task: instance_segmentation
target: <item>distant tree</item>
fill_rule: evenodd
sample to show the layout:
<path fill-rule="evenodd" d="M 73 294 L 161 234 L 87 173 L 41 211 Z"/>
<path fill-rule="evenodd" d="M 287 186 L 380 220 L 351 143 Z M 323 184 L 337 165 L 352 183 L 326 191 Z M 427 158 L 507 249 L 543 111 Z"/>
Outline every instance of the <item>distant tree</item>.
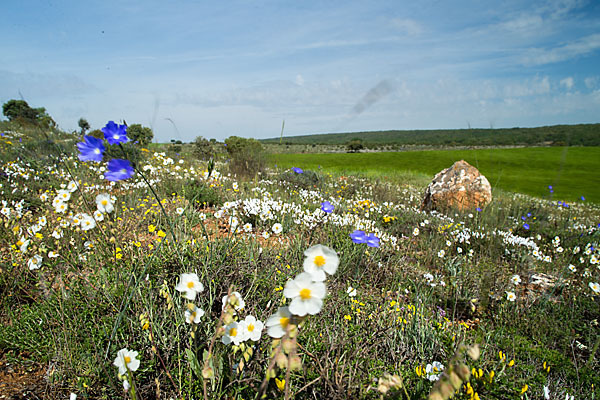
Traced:
<path fill-rule="evenodd" d="M 80 118 L 78 122 L 78 126 L 79 126 L 81 130 L 81 134 L 83 135 L 87 132 L 86 131 L 90 129 L 90 126 L 87 120 L 83 118 Z"/>
<path fill-rule="evenodd" d="M 153 134 L 152 130 L 148 127 L 144 127 L 139 124 L 132 124 L 127 127 L 127 135 L 133 143 L 137 142 L 141 146 L 145 146 L 152 142 L 153 138 Z"/>
<path fill-rule="evenodd" d="M 47 113 L 45 107 L 35 108 L 31 108 L 25 100 L 16 100 L 12 99 L 3 104 L 3 114 L 11 121 L 13 121 L 37 125 L 41 127 L 48 128 L 56 127 L 56 123 Z"/>
<path fill-rule="evenodd" d="M 201 136 L 198 136 L 194 142 L 193 153 L 198 159 L 207 160 L 214 157 L 214 153 L 212 143 L 208 140 Z"/>
<path fill-rule="evenodd" d="M 348 143 L 347 148 L 348 152 L 352 152 L 353 153 L 358 152 L 364 148 L 364 146 L 361 139 L 353 139 Z"/>

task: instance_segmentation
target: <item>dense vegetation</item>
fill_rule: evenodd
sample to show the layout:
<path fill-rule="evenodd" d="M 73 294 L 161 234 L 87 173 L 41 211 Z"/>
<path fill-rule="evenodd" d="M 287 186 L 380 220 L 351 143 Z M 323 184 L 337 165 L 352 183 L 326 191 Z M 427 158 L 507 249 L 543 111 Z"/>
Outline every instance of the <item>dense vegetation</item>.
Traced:
<path fill-rule="evenodd" d="M 326 173 L 296 158 L 294 169 L 276 168 L 244 178 L 231 173 L 229 162 L 199 160 L 90 138 L 76 149 L 82 138 L 58 133 L 50 139 L 38 131 L 12 128 L 0 137 L 0 258 L 0 396 L 11 398 L 100 398 L 256 399 L 261 398 L 338 399 L 448 399 L 539 399 L 547 392 L 552 399 L 600 397 L 599 323 L 600 317 L 600 208 L 584 202 L 565 205 L 517 194 L 497 193 L 493 202 L 481 211 L 439 213 L 420 211 L 422 184 Z M 232 138 L 230 158 L 250 156 L 244 147 L 257 150 L 256 143 Z M 293 305 L 306 300 L 305 316 Z M 582 167 L 589 167 L 582 152 L 578 157 Z M 116 170 L 110 163 L 125 156 Z"/>
<path fill-rule="evenodd" d="M 411 145 L 442 146 L 512 146 L 516 145 L 527 146 L 539 145 L 574 146 L 600 146 L 600 124 L 581 124 L 577 125 L 562 125 L 528 128 L 472 129 L 438 130 L 399 130 L 341 133 L 319 134 L 285 137 L 281 140 L 282 144 L 290 145 L 294 144 L 319 145 L 345 145 L 358 138 L 368 147 L 391 144 L 400 146 Z M 263 143 L 280 143 L 280 138 L 264 139 Z"/>

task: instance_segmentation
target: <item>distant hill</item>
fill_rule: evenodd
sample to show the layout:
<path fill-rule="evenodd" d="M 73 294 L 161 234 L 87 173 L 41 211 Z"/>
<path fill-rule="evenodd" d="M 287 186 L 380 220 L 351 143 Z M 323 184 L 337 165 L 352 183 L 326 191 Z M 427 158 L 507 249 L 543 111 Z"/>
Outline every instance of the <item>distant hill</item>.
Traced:
<path fill-rule="evenodd" d="M 405 145 L 460 146 L 498 146 L 525 145 L 541 145 L 600 146 L 600 124 L 579 124 L 577 125 L 559 125 L 529 128 L 473 129 L 437 130 L 401 130 L 358 132 L 319 134 L 285 137 L 281 140 L 281 144 L 328 145 L 344 145 L 354 139 L 361 139 L 365 145 L 384 145 L 388 144 Z M 264 143 L 280 143 L 280 137 L 260 140 Z"/>

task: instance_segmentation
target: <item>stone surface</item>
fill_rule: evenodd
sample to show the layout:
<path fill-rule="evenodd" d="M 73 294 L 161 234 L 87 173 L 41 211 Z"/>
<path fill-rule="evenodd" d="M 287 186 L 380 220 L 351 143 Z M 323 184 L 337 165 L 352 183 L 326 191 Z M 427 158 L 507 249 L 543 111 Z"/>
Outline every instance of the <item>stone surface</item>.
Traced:
<path fill-rule="evenodd" d="M 443 210 L 449 208 L 455 208 L 463 211 L 476 209 L 478 207 L 482 208 L 492 201 L 491 187 L 486 177 L 479 173 L 477 169 L 466 162 L 462 160 L 456 162 L 449 168 L 443 170 L 435 175 L 434 179 L 428 186 L 425 192 L 421 208 L 428 210 Z"/>

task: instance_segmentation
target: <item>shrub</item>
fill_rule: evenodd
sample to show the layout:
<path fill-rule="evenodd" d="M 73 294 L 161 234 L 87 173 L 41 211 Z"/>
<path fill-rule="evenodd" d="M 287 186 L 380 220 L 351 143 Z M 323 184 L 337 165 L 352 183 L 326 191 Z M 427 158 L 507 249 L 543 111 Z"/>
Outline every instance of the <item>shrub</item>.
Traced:
<path fill-rule="evenodd" d="M 230 157 L 231 157 L 229 166 L 231 171 L 237 175 L 253 177 L 259 172 L 263 171 L 265 167 L 265 153 L 261 143 L 254 139 L 248 139 L 235 136 L 231 136 L 225 140 L 226 149 Z"/>

